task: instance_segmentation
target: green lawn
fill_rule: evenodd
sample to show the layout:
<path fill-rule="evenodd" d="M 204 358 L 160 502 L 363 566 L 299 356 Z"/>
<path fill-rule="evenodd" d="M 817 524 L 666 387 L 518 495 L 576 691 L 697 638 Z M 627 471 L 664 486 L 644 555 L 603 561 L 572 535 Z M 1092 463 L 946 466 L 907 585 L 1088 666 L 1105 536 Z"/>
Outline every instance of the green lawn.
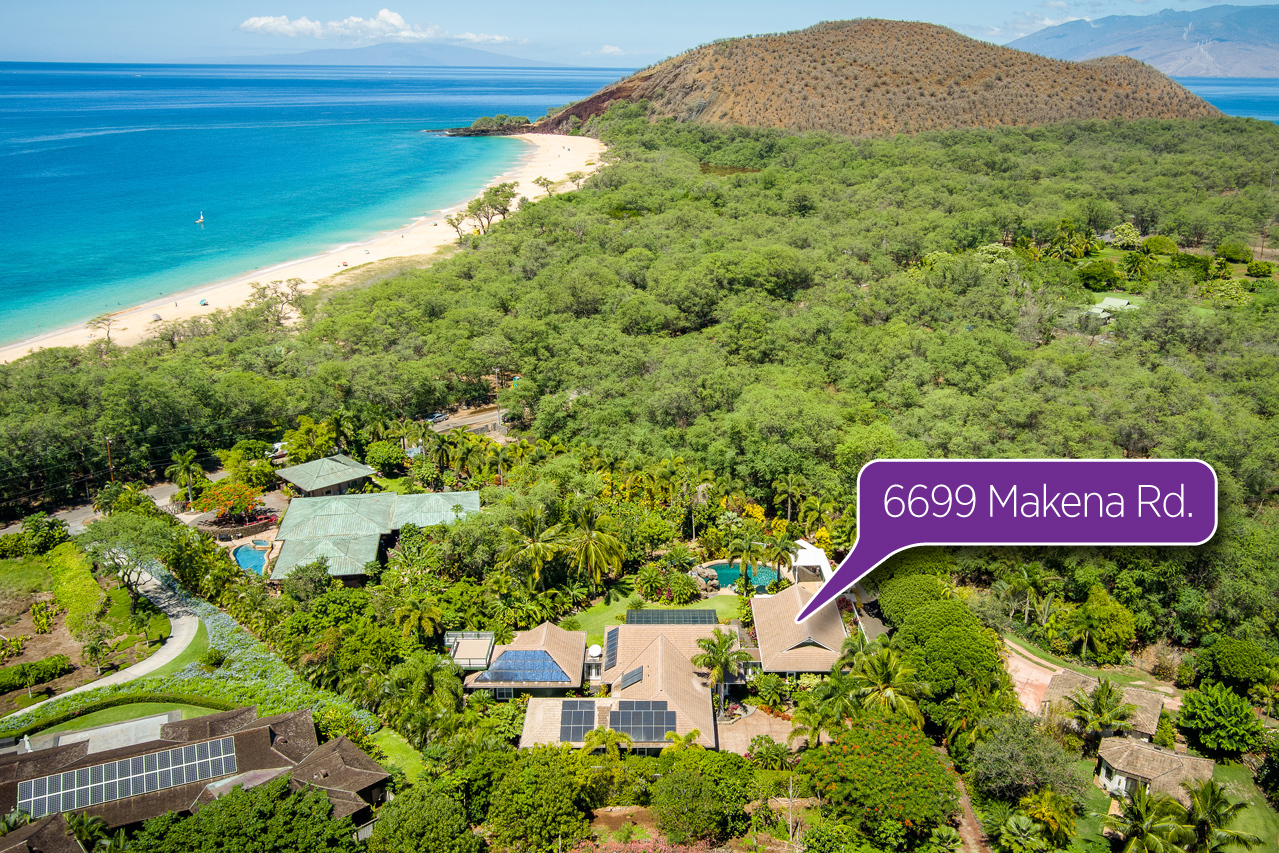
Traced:
<path fill-rule="evenodd" d="M 620 624 L 628 607 L 627 599 L 622 599 L 609 604 L 601 603 L 574 615 L 581 627 L 588 634 L 587 643 L 603 643 L 605 628 Z M 715 595 L 682 608 L 671 605 L 655 606 L 650 609 L 714 609 L 721 620 L 737 616 L 738 595 Z"/>
<path fill-rule="evenodd" d="M 1229 765 L 1218 763 L 1215 767 L 1213 775 L 1214 780 L 1225 786 L 1231 799 L 1236 801 L 1243 800 L 1250 803 L 1250 807 L 1244 810 L 1238 820 L 1229 828 L 1251 833 L 1262 839 L 1262 844 L 1254 850 L 1279 851 L 1279 816 L 1269 804 L 1253 781 L 1251 772 L 1242 764 Z"/>
<path fill-rule="evenodd" d="M 1085 791 L 1085 804 L 1083 812 L 1077 819 L 1077 834 L 1073 845 L 1081 849 L 1095 849 L 1107 843 L 1101 833 L 1111 800 L 1110 796 L 1096 786 L 1092 781 L 1096 766 L 1096 759 L 1084 759 L 1076 763 L 1081 776 L 1088 781 Z M 1099 844 L 1089 844 L 1095 840 Z"/>
<path fill-rule="evenodd" d="M 41 733 L 78 730 L 136 719 L 177 710 L 182 712 L 182 719 L 188 719 L 220 712 L 216 709 L 187 704 L 150 702 L 141 702 L 107 708 L 90 713 L 45 730 Z"/>
<path fill-rule="evenodd" d="M 154 671 L 151 675 L 156 676 L 170 675 L 179 671 L 191 663 L 197 662 L 205 653 L 208 649 L 208 639 L 207 630 L 202 620 L 196 634 L 187 648 L 173 660 Z"/>
<path fill-rule="evenodd" d="M 382 750 L 386 756 L 389 765 L 402 771 L 411 783 L 415 783 L 421 778 L 425 768 L 420 752 L 414 749 L 405 738 L 390 728 L 384 727 L 373 735 L 372 739 Z"/>
<path fill-rule="evenodd" d="M 380 477 L 374 477 L 373 480 L 385 489 L 398 494 L 404 494 L 409 493 L 408 488 L 415 485 L 412 476 L 405 476 L 396 478 Z"/>
<path fill-rule="evenodd" d="M 45 560 L 39 557 L 27 557 L 0 560 L 0 598 L 19 598 L 52 588 L 52 579 Z"/>

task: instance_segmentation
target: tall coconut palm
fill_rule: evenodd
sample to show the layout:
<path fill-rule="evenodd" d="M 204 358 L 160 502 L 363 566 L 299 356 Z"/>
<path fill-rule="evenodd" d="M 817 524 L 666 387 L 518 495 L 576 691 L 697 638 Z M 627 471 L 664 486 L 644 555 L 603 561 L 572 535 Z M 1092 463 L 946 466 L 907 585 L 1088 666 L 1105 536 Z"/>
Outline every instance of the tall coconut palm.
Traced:
<path fill-rule="evenodd" d="M 166 468 L 164 474 L 177 487 L 186 489 L 189 503 L 194 501 L 193 489 L 194 483 L 203 476 L 203 471 L 196 461 L 198 451 L 192 448 L 185 451 L 174 451 L 171 456 L 173 464 Z"/>
<path fill-rule="evenodd" d="M 1096 741 L 1105 736 L 1132 730 L 1132 718 L 1137 710 L 1134 705 L 1124 702 L 1121 689 L 1108 679 L 1103 678 L 1090 694 L 1080 689 L 1074 694 L 1066 697 L 1069 704 L 1068 716 L 1079 723 L 1086 737 Z"/>
<path fill-rule="evenodd" d="M 438 604 L 428 597 L 418 594 L 404 598 L 394 612 L 393 617 L 395 624 L 401 627 L 404 636 L 422 641 L 429 640 L 439 631 L 443 620 L 442 612 Z"/>
<path fill-rule="evenodd" d="M 772 483 L 772 487 L 775 493 L 775 503 L 780 504 L 784 503 L 786 507 L 786 516 L 788 524 L 792 519 L 792 508 L 800 503 L 810 487 L 809 483 L 803 476 L 792 473 L 788 473 Z"/>
<path fill-rule="evenodd" d="M 918 700 L 930 692 L 927 684 L 915 679 L 915 669 L 903 661 L 897 651 L 888 647 L 880 647 L 872 653 L 864 655 L 848 676 L 853 693 L 864 707 L 878 709 L 893 715 L 906 717 L 922 728 L 923 718 L 918 706 Z"/>
<path fill-rule="evenodd" d="M 1120 815 L 1110 815 L 1105 818 L 1105 826 L 1122 837 L 1121 853 L 1181 853 L 1180 840 L 1186 835 L 1182 822 L 1186 811 L 1167 794 L 1150 794 L 1145 785 L 1138 784 L 1135 788 L 1127 793 Z"/>
<path fill-rule="evenodd" d="M 615 534 L 612 518 L 607 515 L 603 507 L 593 501 L 588 501 L 571 513 L 572 522 L 565 539 L 565 545 L 572 567 L 590 579 L 592 592 L 598 588 L 605 573 L 615 575 L 621 570 L 625 549 L 621 539 Z"/>
<path fill-rule="evenodd" d="M 1231 801 L 1222 785 L 1209 778 L 1193 782 L 1183 782 L 1182 786 L 1190 796 L 1191 802 L 1181 823 L 1187 840 L 1186 853 L 1213 853 L 1235 847 L 1249 849 L 1262 844 L 1262 839 L 1249 833 L 1228 828 L 1250 804 L 1244 801 Z"/>
<path fill-rule="evenodd" d="M 766 538 L 763 548 L 763 557 L 765 561 L 776 569 L 778 578 L 781 578 L 785 570 L 791 568 L 798 553 L 798 546 L 793 538 L 785 534 L 774 534 Z"/>
<path fill-rule="evenodd" d="M 557 524 L 548 526 L 544 507 L 539 504 L 527 509 L 517 516 L 515 525 L 504 528 L 508 544 L 501 558 L 505 565 L 523 569 L 546 590 L 542 573 L 545 565 L 564 550 L 565 542 L 561 525 Z"/>
<path fill-rule="evenodd" d="M 734 648 L 738 639 L 734 634 L 716 628 L 712 636 L 699 638 L 696 643 L 702 651 L 692 657 L 691 662 L 696 666 L 708 671 L 712 689 L 718 689 L 720 700 L 720 707 L 722 713 L 726 692 L 726 681 L 728 677 L 735 674 L 740 665 L 751 659 L 750 654 L 740 648 Z"/>

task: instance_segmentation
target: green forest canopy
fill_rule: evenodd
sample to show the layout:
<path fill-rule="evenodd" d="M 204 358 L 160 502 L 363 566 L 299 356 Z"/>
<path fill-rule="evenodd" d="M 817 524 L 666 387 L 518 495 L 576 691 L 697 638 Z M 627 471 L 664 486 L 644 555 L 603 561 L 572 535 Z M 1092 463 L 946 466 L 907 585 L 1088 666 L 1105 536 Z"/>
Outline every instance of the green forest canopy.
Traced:
<path fill-rule="evenodd" d="M 1078 316 L 1089 301 L 1073 261 L 1045 259 L 988 244 L 1048 240 L 1064 219 L 1099 233 L 1125 220 L 1193 249 L 1257 233 L 1277 212 L 1267 181 L 1279 127 L 1251 120 L 1075 122 L 1042 128 L 953 131 L 877 140 L 650 122 L 634 104 L 592 123 L 610 147 L 611 164 L 582 187 L 527 207 L 449 260 L 359 289 L 312 296 L 296 329 L 263 303 L 167 327 L 141 346 L 46 350 L 0 368 L 0 487 L 11 504 L 77 497 L 106 479 L 106 436 L 118 471 L 140 475 L 164 468 L 176 448 L 211 452 L 245 438 L 276 438 L 303 413 L 319 420 L 344 410 L 357 421 L 425 414 L 483 394 L 494 368 L 523 377 L 502 399 L 534 436 L 584 441 L 639 464 L 677 454 L 698 461 L 760 501 L 770 501 L 775 480 L 798 473 L 829 497 L 850 503 L 858 467 L 873 456 L 1200 457 L 1215 465 L 1222 485 L 1222 523 L 1216 540 L 1200 549 L 1117 549 L 1070 576 L 1077 593 L 1104 581 L 1138 617 L 1143 640 L 1167 633 L 1181 641 L 1225 629 L 1276 646 L 1267 608 L 1279 586 L 1273 531 L 1254 508 L 1273 491 L 1279 442 L 1272 416 L 1279 399 L 1272 282 L 1261 281 L 1242 307 L 1198 299 L 1190 272 L 1159 263 L 1135 286 L 1150 293 L 1142 309 L 1119 316 L 1104 341 L 1079 332 Z"/>

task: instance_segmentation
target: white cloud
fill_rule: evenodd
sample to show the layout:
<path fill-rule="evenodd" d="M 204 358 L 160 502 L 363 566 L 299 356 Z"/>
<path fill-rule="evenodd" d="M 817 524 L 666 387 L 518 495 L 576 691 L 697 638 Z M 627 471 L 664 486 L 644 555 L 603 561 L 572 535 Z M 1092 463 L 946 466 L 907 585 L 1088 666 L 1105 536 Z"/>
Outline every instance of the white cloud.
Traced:
<path fill-rule="evenodd" d="M 453 36 L 434 23 L 423 26 L 408 23 L 399 13 L 383 8 L 374 17 L 366 18 L 354 16 L 325 23 L 311 20 L 304 16 L 294 19 L 283 16 L 256 16 L 243 21 L 239 27 L 242 31 L 267 35 L 337 40 L 355 42 L 382 42 L 386 41 L 417 42 L 432 40 L 492 44 L 512 43 L 517 40 L 501 35 L 466 32 Z"/>
<path fill-rule="evenodd" d="M 619 47 L 612 45 L 606 44 L 597 52 L 606 55 L 620 55 L 624 52 Z"/>
<path fill-rule="evenodd" d="M 1042 4 L 1046 8 L 1058 10 L 1063 10 L 1068 8 L 1068 4 L 1062 0 L 1048 0 Z"/>

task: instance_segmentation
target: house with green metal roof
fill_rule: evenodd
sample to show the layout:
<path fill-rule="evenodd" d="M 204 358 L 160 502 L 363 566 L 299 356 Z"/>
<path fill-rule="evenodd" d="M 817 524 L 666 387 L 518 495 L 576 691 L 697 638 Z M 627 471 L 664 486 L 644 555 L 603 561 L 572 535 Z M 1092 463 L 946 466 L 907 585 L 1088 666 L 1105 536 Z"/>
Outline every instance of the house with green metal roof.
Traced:
<path fill-rule="evenodd" d="M 320 497 L 334 495 L 342 495 L 361 487 L 376 473 L 373 469 L 341 454 L 336 455 L 281 469 L 276 474 L 292 485 L 300 495 L 307 497 Z"/>
<path fill-rule="evenodd" d="M 284 542 L 268 578 L 274 581 L 285 579 L 298 566 L 313 562 L 322 557 L 327 560 L 330 575 L 358 583 L 364 576 L 364 566 L 378 558 L 391 546 L 396 534 L 407 524 L 424 527 L 451 522 L 480 510 L 479 492 L 454 492 L 405 495 L 381 493 L 298 498 L 291 501 L 275 538 Z"/>

